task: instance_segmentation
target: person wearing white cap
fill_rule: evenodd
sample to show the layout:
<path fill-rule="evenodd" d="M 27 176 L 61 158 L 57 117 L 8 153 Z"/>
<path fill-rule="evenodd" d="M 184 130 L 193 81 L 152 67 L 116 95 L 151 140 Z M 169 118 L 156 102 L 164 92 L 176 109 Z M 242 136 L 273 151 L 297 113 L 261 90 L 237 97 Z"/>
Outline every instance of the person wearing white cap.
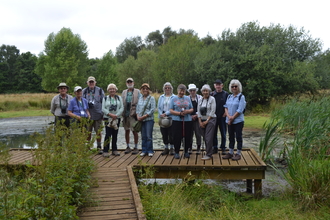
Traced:
<path fill-rule="evenodd" d="M 87 78 L 87 83 L 88 87 L 87 87 L 82 90 L 83 98 L 84 98 L 88 101 L 89 109 L 92 121 L 88 129 L 90 133 L 87 139 L 89 142 L 91 139 L 91 135 L 93 130 L 93 128 L 96 133 L 97 147 L 101 155 L 103 152 L 101 149 L 101 136 L 100 127 L 102 123 L 103 116 L 102 107 L 102 101 L 104 96 L 104 92 L 102 88 L 96 86 L 96 81 L 95 77 L 91 76 Z"/>
<path fill-rule="evenodd" d="M 214 131 L 216 123 L 216 117 L 217 117 L 215 113 L 216 109 L 216 102 L 214 97 L 210 96 L 211 90 L 210 86 L 206 83 L 201 89 L 203 96 L 198 105 L 198 118 L 201 129 L 202 137 L 203 135 L 206 147 L 206 155 L 201 159 L 204 160 L 208 160 L 212 159 L 213 147 L 213 141 Z"/>
<path fill-rule="evenodd" d="M 200 128 L 198 120 L 197 111 L 198 101 L 201 97 L 201 96 L 197 94 L 198 89 L 195 84 L 189 84 L 188 87 L 188 91 L 190 94 L 189 98 L 190 97 L 194 110 L 192 114 L 191 113 L 193 126 L 193 131 L 192 140 L 195 133 L 197 148 L 196 154 L 200 154 L 201 152 L 201 139 Z M 192 147 L 193 139 L 191 142 L 191 146 L 189 150 L 189 153 L 193 152 L 192 151 Z"/>
<path fill-rule="evenodd" d="M 73 119 L 72 122 L 81 122 L 81 119 L 84 118 L 90 118 L 89 108 L 88 103 L 86 99 L 82 97 L 82 87 L 78 86 L 77 85 L 74 89 L 75 97 L 70 101 L 68 109 L 68 115 Z"/>
<path fill-rule="evenodd" d="M 124 107 L 123 116 L 123 126 L 125 130 L 125 138 L 127 146 L 127 147 L 124 153 L 127 154 L 131 152 L 133 153 L 131 154 L 137 154 L 139 153 L 138 146 L 138 133 L 133 131 L 133 126 L 137 119 L 136 112 L 136 108 L 139 98 L 142 96 L 139 89 L 135 89 L 134 86 L 134 81 L 131 77 L 127 78 L 126 83 L 127 89 L 122 92 L 122 99 Z M 129 145 L 130 141 L 130 131 L 134 132 L 133 133 L 134 139 L 134 147 L 133 152 L 131 149 Z"/>
<path fill-rule="evenodd" d="M 55 116 L 55 120 L 54 122 L 56 127 L 58 120 L 62 125 L 63 119 L 64 121 L 64 125 L 68 127 L 69 127 L 70 123 L 70 117 L 68 114 L 67 109 L 69 105 L 70 101 L 74 98 L 71 95 L 67 94 L 69 88 L 66 83 L 63 82 L 59 84 L 59 86 L 57 88 L 59 92 L 60 93 L 52 98 L 50 112 Z"/>

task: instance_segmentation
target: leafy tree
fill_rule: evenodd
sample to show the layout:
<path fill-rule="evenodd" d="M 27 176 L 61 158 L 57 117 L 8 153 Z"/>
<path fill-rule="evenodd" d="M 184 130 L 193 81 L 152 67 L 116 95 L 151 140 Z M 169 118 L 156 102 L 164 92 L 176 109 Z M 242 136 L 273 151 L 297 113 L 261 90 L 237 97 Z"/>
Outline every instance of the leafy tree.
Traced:
<path fill-rule="evenodd" d="M 66 82 L 71 88 L 75 85 L 83 85 L 86 80 L 86 73 L 88 69 L 88 52 L 86 43 L 82 40 L 78 34 L 73 34 L 70 28 L 62 28 L 57 34 L 51 33 L 48 37 L 45 42 L 45 47 L 44 52 L 39 55 L 39 57 L 36 68 L 36 73 L 42 77 L 42 87 L 47 91 L 55 91 L 57 86 L 61 82 Z"/>
<path fill-rule="evenodd" d="M 3 44 L 0 48 L 0 93 L 2 93 L 14 91 L 15 81 L 13 80 L 15 77 L 15 63 L 17 59 L 19 56 L 19 51 L 16 47 L 16 46 L 5 45 Z"/>
<path fill-rule="evenodd" d="M 116 56 L 119 63 L 123 63 L 129 56 L 134 56 L 132 57 L 137 58 L 137 53 L 142 50 L 145 46 L 141 37 L 139 36 L 135 36 L 137 37 L 132 37 L 129 39 L 126 38 L 116 49 Z"/>
<path fill-rule="evenodd" d="M 154 72 L 157 77 L 157 87 L 160 91 L 164 82 L 168 81 L 172 82 L 173 86 L 177 86 L 178 84 L 183 83 L 187 84 L 198 80 L 196 76 L 195 71 L 194 60 L 197 55 L 202 47 L 202 43 L 196 35 L 188 34 L 184 34 L 174 37 L 170 38 L 167 43 L 163 45 L 159 48 L 159 52 L 157 58 L 152 67 Z"/>
<path fill-rule="evenodd" d="M 316 77 L 319 84 L 322 89 L 329 89 L 330 87 L 330 51 L 329 49 L 324 52 L 317 55 L 314 60 L 315 64 L 315 77 Z"/>
<path fill-rule="evenodd" d="M 314 71 L 314 66 L 311 62 L 312 58 L 320 51 L 320 43 L 318 39 L 313 39 L 302 29 L 298 30 L 291 26 L 285 28 L 279 25 L 271 25 L 268 27 L 262 27 L 256 22 L 250 22 L 242 25 L 235 33 L 229 30 L 225 30 L 219 38 L 217 43 L 203 49 L 195 61 L 197 75 L 202 78 L 204 73 L 211 74 L 224 80 L 226 85 L 234 78 L 239 79 L 243 85 L 243 91 L 251 104 L 261 103 L 265 103 L 271 98 L 281 95 L 304 91 L 314 91 L 318 88 L 315 80 Z M 205 76 L 203 77 L 209 82 L 211 77 Z"/>
<path fill-rule="evenodd" d="M 118 70 L 118 75 L 120 80 L 119 84 L 121 89 L 125 89 L 126 87 L 126 83 L 125 85 L 126 80 L 128 77 L 132 77 L 134 79 L 135 87 L 138 88 L 144 83 L 148 83 L 153 91 L 157 90 L 156 89 L 156 77 L 154 77 L 154 73 L 152 70 L 152 65 L 156 58 L 156 53 L 153 51 L 144 49 L 137 54 L 137 59 L 134 59 L 134 57 L 130 56 L 124 63 L 119 65 Z"/>
<path fill-rule="evenodd" d="M 99 61 L 97 67 L 97 68 L 93 76 L 96 77 L 97 83 L 98 86 L 103 88 L 106 91 L 108 84 L 113 83 L 117 85 L 118 83 L 118 78 L 116 70 L 117 66 L 117 61 L 113 54 L 111 50 L 105 54 L 104 55 Z"/>
<path fill-rule="evenodd" d="M 15 63 L 15 80 L 16 84 L 15 87 L 15 91 L 36 92 L 41 92 L 42 90 L 41 83 L 42 79 L 35 72 L 35 67 L 38 59 L 35 55 L 30 53 L 31 52 L 21 53 L 20 55 L 17 59 Z"/>
<path fill-rule="evenodd" d="M 176 36 L 177 34 L 177 32 L 172 30 L 170 26 L 169 26 L 165 28 L 164 29 L 162 33 L 163 37 L 163 44 L 166 44 L 170 38 Z"/>
<path fill-rule="evenodd" d="M 163 44 L 164 39 L 162 35 L 159 30 L 156 30 L 156 31 L 149 33 L 145 40 L 145 41 L 147 44 L 147 48 L 149 49 L 153 49 L 157 48 L 161 45 Z"/>

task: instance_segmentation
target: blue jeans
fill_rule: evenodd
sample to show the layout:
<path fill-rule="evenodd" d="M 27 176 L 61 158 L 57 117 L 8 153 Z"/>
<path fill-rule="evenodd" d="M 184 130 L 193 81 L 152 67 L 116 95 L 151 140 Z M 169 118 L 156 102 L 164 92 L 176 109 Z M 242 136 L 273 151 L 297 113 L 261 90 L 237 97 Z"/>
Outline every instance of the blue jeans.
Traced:
<path fill-rule="evenodd" d="M 229 147 L 230 149 L 234 149 L 235 143 L 235 136 L 236 138 L 237 144 L 237 148 L 238 150 L 242 150 L 243 139 L 242 136 L 242 131 L 244 126 L 244 122 L 240 122 L 240 123 L 229 125 L 228 124 L 229 141 Z"/>
<path fill-rule="evenodd" d="M 214 132 L 213 147 L 216 148 L 218 147 L 218 139 L 217 135 L 218 129 L 219 128 L 221 136 L 221 143 L 220 148 L 224 150 L 226 147 L 226 136 L 227 128 L 226 117 L 220 117 L 216 119 L 218 120 L 217 121 Z"/>
<path fill-rule="evenodd" d="M 153 148 L 153 140 L 152 136 L 154 124 L 154 120 L 147 120 L 149 121 L 144 121 L 142 124 L 142 128 L 141 132 L 142 138 L 142 152 L 145 153 L 154 153 Z"/>

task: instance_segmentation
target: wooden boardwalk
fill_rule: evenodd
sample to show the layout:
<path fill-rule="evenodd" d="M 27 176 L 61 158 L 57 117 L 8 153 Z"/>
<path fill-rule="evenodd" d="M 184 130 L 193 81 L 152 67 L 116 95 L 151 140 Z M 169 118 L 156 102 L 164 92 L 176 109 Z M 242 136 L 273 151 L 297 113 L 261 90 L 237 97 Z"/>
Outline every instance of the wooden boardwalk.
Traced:
<path fill-rule="evenodd" d="M 256 152 L 252 149 L 242 149 L 242 159 L 238 161 L 226 160 L 222 159 L 220 153 L 213 155 L 213 159 L 205 161 L 201 160 L 205 153 L 200 155 L 192 154 L 190 158 L 184 158 L 176 159 L 171 155 L 161 156 L 161 150 L 156 150 L 153 157 L 125 154 L 122 150 L 120 156 L 115 156 L 111 155 L 109 158 L 105 158 L 101 155 L 94 155 L 93 158 L 97 167 L 97 171 L 92 175 L 97 181 L 97 186 L 92 189 L 93 197 L 97 203 L 94 207 L 85 208 L 79 219 L 146 219 L 144 214 L 132 168 L 143 170 L 147 167 L 152 165 L 155 171 L 154 178 L 186 178 L 188 173 L 190 177 L 197 178 L 220 179 L 237 179 L 239 180 L 246 179 L 247 187 L 247 192 L 254 192 L 256 197 L 260 197 L 262 190 L 262 181 L 265 177 L 266 164 L 260 158 Z M 31 152 L 27 150 L 10 150 L 11 158 L 8 164 L 25 164 L 33 161 L 33 156 Z"/>

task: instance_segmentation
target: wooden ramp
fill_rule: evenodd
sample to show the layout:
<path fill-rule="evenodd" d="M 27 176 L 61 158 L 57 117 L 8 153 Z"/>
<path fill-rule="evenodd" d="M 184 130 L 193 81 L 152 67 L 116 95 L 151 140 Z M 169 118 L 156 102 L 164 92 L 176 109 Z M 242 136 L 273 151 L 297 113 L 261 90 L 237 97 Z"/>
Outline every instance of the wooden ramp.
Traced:
<path fill-rule="evenodd" d="M 229 180 L 236 179 L 240 180 L 246 179 L 247 192 L 254 192 L 256 197 L 260 197 L 262 193 L 262 181 L 265 177 L 266 164 L 260 158 L 256 152 L 252 149 L 242 149 L 242 159 L 238 161 L 234 161 L 229 159 L 223 159 L 220 153 L 214 154 L 212 160 L 205 161 L 201 160 L 205 153 L 198 155 L 194 152 L 187 158 L 174 159 L 173 155 L 161 155 L 162 150 L 156 150 L 153 157 L 146 156 L 142 157 L 138 155 L 126 154 L 122 151 L 120 156 L 115 156 L 111 155 L 109 158 L 105 158 L 101 155 L 94 155 L 93 158 L 97 167 L 97 171 L 92 175 L 97 181 L 96 187 L 92 188 L 93 196 L 96 202 L 94 207 L 85 208 L 80 216 L 81 219 L 146 219 L 140 199 L 132 168 L 136 170 L 144 171 L 148 166 L 152 166 L 155 171 L 154 178 L 186 178 L 188 174 L 194 178 L 223 179 Z M 11 157 L 9 164 L 13 165 L 24 164 L 33 162 L 33 156 L 30 150 L 10 150 Z M 180 152 L 181 156 L 184 153 Z"/>
<path fill-rule="evenodd" d="M 146 219 L 142 212 L 142 205 L 139 197 L 138 190 L 136 185 L 135 178 L 130 167 L 128 169 L 106 168 L 100 168 L 92 175 L 97 181 L 97 186 L 92 189 L 93 198 L 95 202 L 95 206 L 91 207 L 84 208 L 83 213 L 79 215 L 81 220 L 103 219 Z"/>

